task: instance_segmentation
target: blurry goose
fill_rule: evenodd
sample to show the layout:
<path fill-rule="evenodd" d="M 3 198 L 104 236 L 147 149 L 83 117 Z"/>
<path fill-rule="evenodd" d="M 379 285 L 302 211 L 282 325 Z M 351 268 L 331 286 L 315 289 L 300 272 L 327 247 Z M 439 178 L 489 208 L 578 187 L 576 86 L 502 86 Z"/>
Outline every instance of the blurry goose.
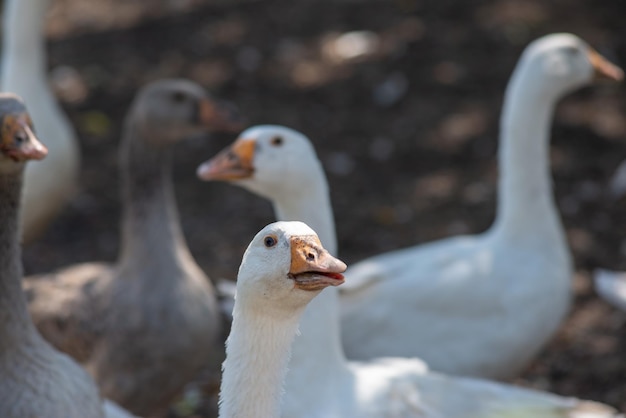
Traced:
<path fill-rule="evenodd" d="M 563 95 L 591 83 L 596 76 L 620 81 L 624 76 L 621 70 L 604 59 L 581 39 L 571 34 L 554 34 L 537 39 L 526 48 L 512 76 L 506 91 L 500 129 L 498 204 L 496 220 L 490 229 L 480 235 L 455 237 L 377 256 L 354 265 L 349 274 L 353 285 L 342 294 L 343 341 L 349 356 L 360 359 L 383 355 L 420 356 L 434 369 L 449 373 L 505 379 L 514 376 L 524 368 L 554 333 L 568 312 L 571 299 L 572 262 L 562 225 L 552 196 L 549 161 L 550 123 L 555 105 Z"/>
<path fill-rule="evenodd" d="M 42 33 L 49 0 L 6 0 L 4 9 L 3 42 L 0 77 L 0 90 L 18 93 L 25 100 L 38 130 L 45 133 L 49 156 L 39 164 L 32 164 L 27 167 L 24 180 L 22 223 L 23 240 L 29 241 L 42 232 L 47 225 L 69 201 L 76 187 L 80 156 L 76 136 L 67 118 L 63 113 L 48 86 L 45 47 L 45 41 Z"/>
<path fill-rule="evenodd" d="M 97 388 L 89 375 L 68 356 L 53 349 L 40 335 L 34 326 L 28 313 L 25 298 L 21 288 L 22 266 L 20 258 L 19 231 L 18 223 L 24 166 L 28 160 L 40 160 L 46 156 L 47 150 L 34 135 L 32 122 L 21 99 L 11 94 L 0 93 L 0 322 L 0 415 L 4 418 L 44 417 L 51 418 L 74 418 L 93 417 L 122 418 L 131 416 L 116 405 L 105 401 L 104 410 Z"/>
<path fill-rule="evenodd" d="M 299 319 L 306 306 L 323 288 L 343 284 L 342 272 L 347 268 L 344 263 L 330 255 L 322 246 L 315 232 L 302 222 L 276 222 L 265 227 L 255 236 L 245 252 L 239 271 L 231 332 L 226 342 L 226 359 L 223 365 L 223 377 L 221 385 L 219 416 L 223 418 L 251 417 L 279 418 L 283 382 L 286 374 L 292 343 L 297 332 Z"/>
<path fill-rule="evenodd" d="M 26 278 L 25 282 L 30 310 L 36 325 L 47 340 L 82 363 L 94 377 L 104 395 L 137 414 L 148 415 L 167 405 L 198 370 L 207 364 L 207 349 L 213 346 L 219 335 L 220 321 L 213 288 L 209 280 L 192 258 L 180 228 L 170 172 L 172 145 L 190 136 L 206 130 L 233 130 L 239 126 L 234 114 L 207 96 L 204 90 L 196 84 L 185 80 L 164 80 L 150 84 L 140 91 L 132 105 L 126 120 L 120 154 L 123 191 L 122 241 L 117 264 L 89 263 L 72 266 L 51 274 Z"/>
<path fill-rule="evenodd" d="M 549 161 L 550 123 L 555 105 L 563 95 L 590 83 L 596 76 L 620 81 L 624 76 L 621 70 L 604 59 L 581 39 L 571 34 L 554 34 L 537 39 L 526 48 L 512 76 L 506 91 L 500 129 L 498 204 L 496 220 L 490 229 L 479 235 L 455 237 L 377 256 L 354 265 L 348 275 L 353 281 L 342 297 L 343 343 L 350 358 L 365 359 L 381 355 L 420 356 L 435 370 L 456 374 L 504 379 L 514 376 L 524 368 L 554 333 L 568 312 L 571 300 L 572 263 L 563 228 L 552 196 Z"/>
<path fill-rule="evenodd" d="M 452 378 L 430 372 L 422 362 L 416 359 L 384 358 L 366 363 L 347 362 L 340 344 L 337 293 L 330 287 L 313 300 L 302 316 L 301 335 L 295 338 L 283 402 L 283 418 L 331 418 L 348 417 L 371 418 L 406 418 L 410 417 L 431 418 L 451 417 L 458 418 L 516 417 L 520 418 L 611 417 L 615 411 L 605 406 L 473 379 Z M 300 219 L 316 227 L 321 242 L 331 253 L 336 247 L 335 234 L 326 178 L 310 142 L 304 135 L 284 127 L 267 125 L 254 127 L 245 131 L 235 143 L 198 169 L 199 176 L 206 180 L 227 180 L 251 190 L 272 200 L 279 219 Z M 279 360 L 258 357 L 263 363 L 274 364 Z M 264 377 L 255 378 L 249 384 L 267 382 Z M 262 341 L 260 336 L 254 341 Z"/>
<path fill-rule="evenodd" d="M 608 302 L 617 308 L 626 311 L 626 273 L 606 270 L 602 269 L 597 269 L 594 273 L 593 278 L 596 292 Z"/>

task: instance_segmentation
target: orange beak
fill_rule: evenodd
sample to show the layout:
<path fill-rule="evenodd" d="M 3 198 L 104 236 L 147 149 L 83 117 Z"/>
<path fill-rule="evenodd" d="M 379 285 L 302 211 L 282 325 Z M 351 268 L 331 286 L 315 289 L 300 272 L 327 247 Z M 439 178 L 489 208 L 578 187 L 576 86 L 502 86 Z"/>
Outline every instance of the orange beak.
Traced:
<path fill-rule="evenodd" d="M 0 151 L 16 162 L 21 162 L 31 160 L 41 160 L 47 155 L 48 151 L 46 147 L 38 140 L 31 128 L 29 116 L 25 113 L 17 115 L 9 115 L 5 116 L 3 123 L 0 141 Z"/>
<path fill-rule="evenodd" d="M 329 286 L 336 286 L 341 285 L 344 281 L 343 273 L 347 267 L 345 263 L 329 254 L 322 246 L 318 237 L 314 235 L 308 236 L 298 236 L 290 238 L 291 256 L 291 262 L 289 274 L 294 279 L 295 287 L 303 290 L 312 291 L 319 291 Z"/>
<path fill-rule="evenodd" d="M 229 132 L 239 132 L 243 127 L 243 121 L 238 111 L 231 105 L 227 103 L 214 100 L 206 97 L 198 102 L 196 114 L 196 119 L 199 124 L 212 131 Z"/>
<path fill-rule="evenodd" d="M 623 70 L 617 66 L 611 63 L 596 51 L 590 48 L 588 53 L 588 57 L 594 69 L 596 79 L 601 79 L 614 81 L 618 82 L 623 80 L 624 76 Z"/>
<path fill-rule="evenodd" d="M 250 139 L 239 139 L 230 146 L 223 150 L 214 157 L 198 167 L 197 174 L 200 179 L 207 181 L 217 180 L 222 181 L 229 181 L 250 178 L 254 172 L 253 162 L 255 150 L 255 141 Z"/>

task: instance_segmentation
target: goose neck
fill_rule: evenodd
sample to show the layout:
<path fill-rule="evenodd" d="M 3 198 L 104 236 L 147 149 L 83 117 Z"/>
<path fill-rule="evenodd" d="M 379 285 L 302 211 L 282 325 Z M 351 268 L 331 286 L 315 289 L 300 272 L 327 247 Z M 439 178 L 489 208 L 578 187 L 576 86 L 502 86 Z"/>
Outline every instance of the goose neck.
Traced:
<path fill-rule="evenodd" d="M 219 418 L 251 417 L 278 418 L 280 414 L 282 392 L 293 340 L 298 328 L 299 311 L 294 315 L 273 315 L 271 311 L 256 312 L 242 307 L 236 302 L 233 313 L 233 321 L 230 334 L 226 343 L 226 359 L 223 364 L 223 373 L 220 396 Z"/>
<path fill-rule="evenodd" d="M 48 6 L 48 0 L 7 0 L 4 14 L 3 49 L 2 78 L 10 77 L 12 72 L 39 71 L 43 76 L 45 69 L 45 42 L 43 36 L 43 27 Z M 12 75 L 18 76 L 18 72 Z"/>
<path fill-rule="evenodd" d="M 277 199 L 273 199 L 273 205 L 275 213 L 277 219 L 283 221 L 302 221 L 309 225 L 318 235 L 324 247 L 332 254 L 336 255 L 337 251 L 337 244 L 334 220 L 327 181 L 324 175 L 320 174 L 317 178 L 309 182 L 306 187 L 293 189 L 288 194 Z"/>
<path fill-rule="evenodd" d="M 495 230 L 521 236 L 529 234 L 536 235 L 537 228 L 552 230 L 560 229 L 560 223 L 556 209 L 552 192 L 549 159 L 549 140 L 551 119 L 557 98 L 546 93 L 535 81 L 524 78 L 524 73 L 515 73 L 507 90 L 500 129 L 499 163 L 500 173 L 498 188 L 498 203 Z"/>
<path fill-rule="evenodd" d="M 296 336 L 292 351 L 292 365 L 287 376 L 287 386 L 291 397 L 302 398 L 296 394 L 302 390 L 302 397 L 314 385 L 326 386 L 329 380 L 347 371 L 345 355 L 341 344 L 340 329 L 339 295 L 337 288 L 327 288 L 307 305 L 300 321 L 300 334 Z M 337 244 L 334 220 L 327 181 L 320 165 L 317 177 L 313 177 L 314 172 L 308 173 L 312 176 L 306 187 L 289 193 L 289 198 L 273 200 L 276 218 L 281 221 L 303 221 L 315 230 L 325 248 L 333 255 L 337 255 Z"/>
<path fill-rule="evenodd" d="M 171 174 L 171 151 L 168 145 L 152 142 L 153 138 L 146 138 L 139 124 L 133 122 L 132 116 L 127 124 L 120 152 L 122 187 L 122 237 L 121 264 L 136 264 L 153 266 L 161 271 L 162 266 L 179 265 L 183 257 L 190 256 L 181 230 L 174 195 Z"/>
<path fill-rule="evenodd" d="M 308 304 L 300 320 L 300 333 L 296 336 L 292 350 L 292 358 L 287 379 L 287 386 L 291 396 L 301 391 L 306 393 L 314 386 L 326 387 L 328 380 L 347 372 L 346 358 L 341 343 L 341 337 L 338 289 L 328 287 Z"/>
<path fill-rule="evenodd" d="M 21 281 L 23 273 L 19 240 L 19 212 L 22 181 L 22 171 L 9 173 L 0 170 L 0 351 L 4 351 L 29 338 L 34 334 L 34 329 L 27 310 L 26 301 L 21 286 Z"/>

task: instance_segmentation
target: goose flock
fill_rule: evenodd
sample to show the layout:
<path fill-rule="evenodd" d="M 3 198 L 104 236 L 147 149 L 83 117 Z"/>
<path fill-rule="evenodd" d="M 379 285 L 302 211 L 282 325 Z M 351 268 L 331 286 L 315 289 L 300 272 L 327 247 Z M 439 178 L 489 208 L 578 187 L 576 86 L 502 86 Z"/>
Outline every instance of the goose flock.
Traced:
<path fill-rule="evenodd" d="M 620 82 L 624 73 L 574 34 L 549 34 L 530 43 L 521 56 L 506 88 L 500 122 L 498 199 L 494 224 L 481 235 L 459 236 L 377 255 L 348 267 L 336 257 L 339 249 L 328 180 L 311 140 L 298 130 L 270 124 L 245 128 L 238 112 L 190 79 L 160 79 L 141 87 L 126 113 L 119 155 L 122 204 L 121 235 L 116 262 L 79 263 L 49 273 L 23 277 L 20 242 L 35 240 L 71 200 L 77 184 L 80 158 L 76 134 L 47 86 L 45 50 L 42 32 L 48 0 L 5 0 L 0 101 L 0 418 L 93 418 L 166 417 L 170 406 L 216 358 L 224 358 L 217 413 L 224 418 L 618 418 L 623 413 L 608 405 L 502 383 L 518 376 L 560 328 L 572 305 L 573 261 L 551 187 L 549 148 L 552 118 L 560 98 L 599 79 Z M 176 206 L 171 167 L 175 145 L 207 131 L 237 134 L 237 140 L 196 168 L 199 180 L 229 182 L 271 201 L 277 221 L 259 228 L 240 260 L 234 296 L 220 308 L 217 289 L 195 261 L 185 239 Z M 626 273 L 597 270 L 595 280 L 597 292 L 616 307 L 626 310 Z M 227 340 L 221 339 L 224 317 L 232 320 Z"/>

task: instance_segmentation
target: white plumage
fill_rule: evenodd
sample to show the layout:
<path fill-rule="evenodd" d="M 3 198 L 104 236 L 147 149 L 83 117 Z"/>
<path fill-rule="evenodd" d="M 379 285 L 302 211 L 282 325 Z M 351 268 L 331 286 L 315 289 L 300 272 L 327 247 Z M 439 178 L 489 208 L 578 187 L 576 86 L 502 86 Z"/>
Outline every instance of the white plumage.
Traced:
<path fill-rule="evenodd" d="M 347 274 L 350 279 L 342 290 L 342 336 L 347 355 L 352 358 L 363 359 L 384 355 L 421 357 L 435 370 L 456 374 L 504 379 L 514 376 L 525 367 L 555 332 L 569 310 L 572 269 L 571 258 L 552 193 L 549 163 L 549 140 L 551 119 L 555 105 L 564 94 L 590 83 L 595 74 L 615 79 L 622 79 L 622 71 L 606 61 L 575 35 L 555 34 L 538 39 L 526 48 L 512 76 L 507 89 L 501 121 L 499 158 L 500 174 L 496 220 L 490 229 L 480 235 L 456 237 L 380 255 L 353 265 Z"/>
<path fill-rule="evenodd" d="M 614 411 L 606 406 L 475 379 L 450 377 L 430 372 L 422 361 L 412 358 L 382 358 L 366 362 L 347 362 L 339 342 L 340 334 L 337 293 L 331 288 L 325 290 L 308 305 L 301 319 L 301 335 L 296 337 L 286 382 L 282 416 L 286 418 L 407 418 L 411 417 L 430 418 L 531 418 L 583 417 L 582 412 L 588 408 L 596 411 L 588 417 L 614 417 Z M 229 180 L 270 199 L 274 205 L 277 217 L 283 220 L 300 219 L 315 229 L 327 249 L 336 249 L 335 232 L 326 179 L 313 147 L 305 136 L 288 128 L 266 125 L 251 128 L 242 133 L 233 145 L 199 168 L 198 175 L 207 180 Z"/>
<path fill-rule="evenodd" d="M 324 287 L 343 283 L 342 273 L 347 266 L 323 249 L 314 231 L 302 222 L 276 222 L 265 227 L 254 237 L 244 254 L 238 275 L 237 292 L 233 313 L 233 323 L 226 345 L 226 359 L 223 365 L 223 374 L 220 397 L 220 418 L 245 418 L 250 417 L 277 418 L 280 414 L 280 401 L 292 343 L 297 331 L 299 318 L 306 306 Z"/>
<path fill-rule="evenodd" d="M 618 272 L 600 269 L 597 269 L 594 273 L 594 283 L 596 292 L 614 306 L 622 310 L 626 311 L 626 273 L 622 272 Z"/>

